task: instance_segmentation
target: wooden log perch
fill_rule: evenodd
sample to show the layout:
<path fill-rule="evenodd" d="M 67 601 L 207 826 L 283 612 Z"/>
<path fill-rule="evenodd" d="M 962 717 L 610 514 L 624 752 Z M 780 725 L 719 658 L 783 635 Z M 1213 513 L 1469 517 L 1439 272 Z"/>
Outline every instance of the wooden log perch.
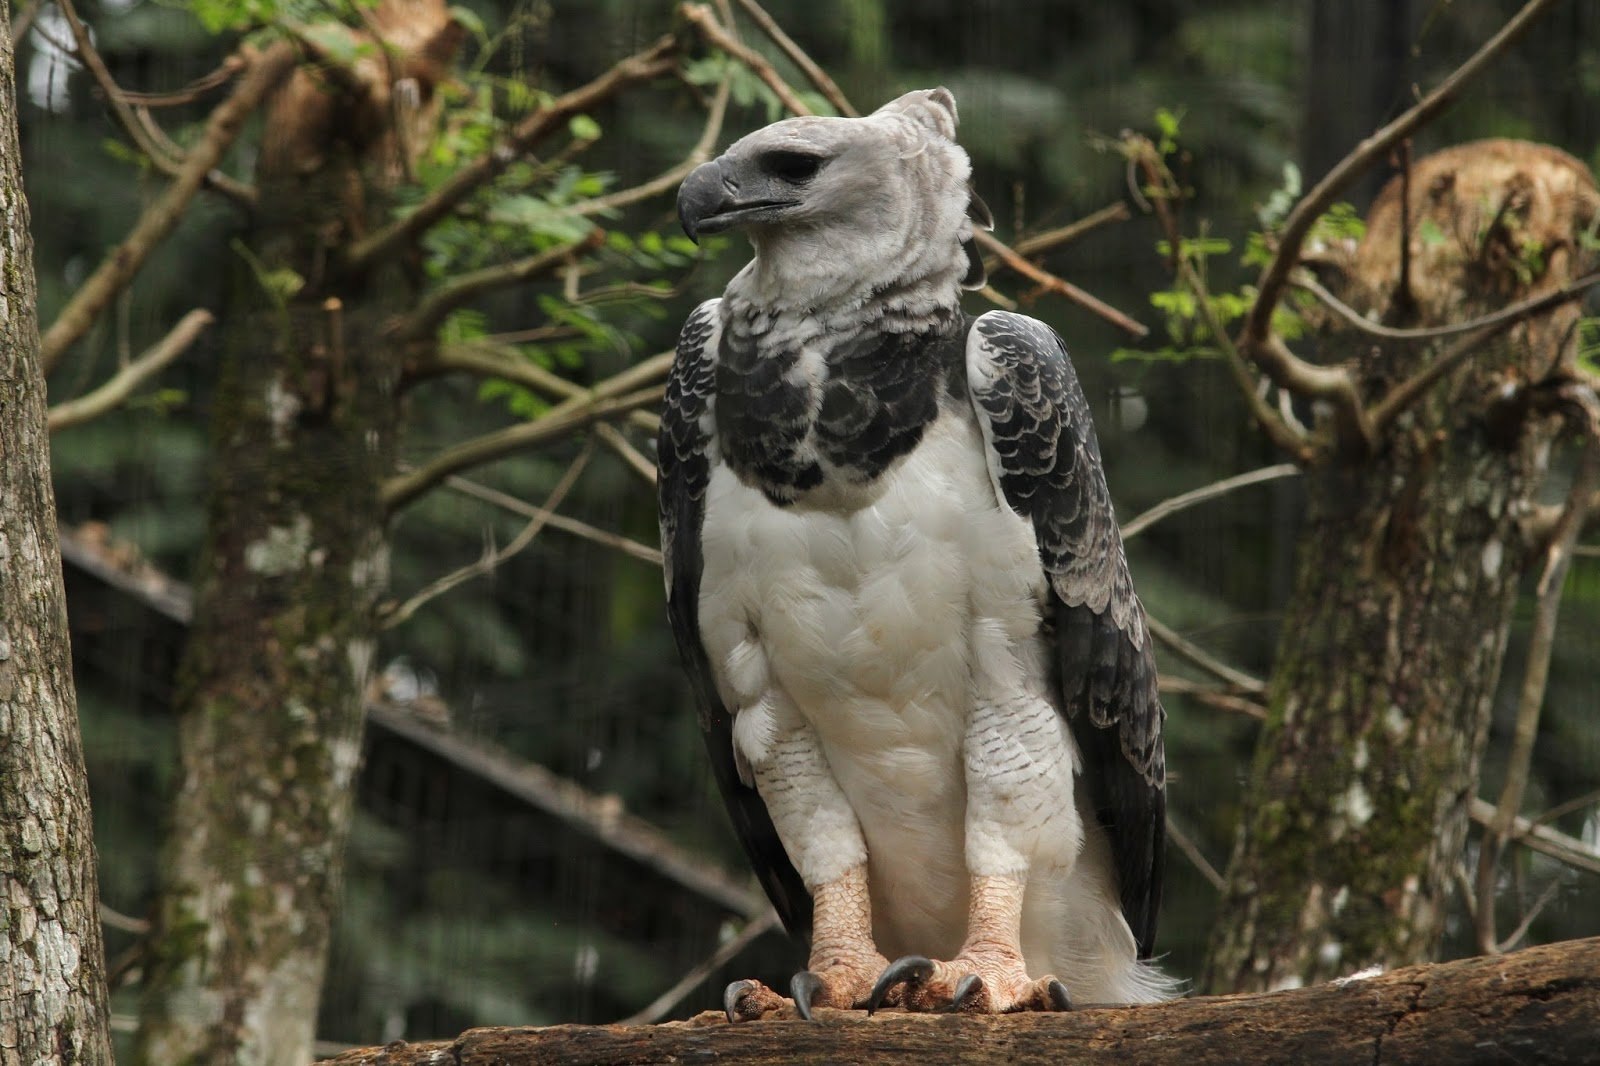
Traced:
<path fill-rule="evenodd" d="M 1352 1064 L 1580 1064 L 1600 1060 L 1600 937 L 1530 948 L 1510 954 L 1405 968 L 1376 976 L 1281 992 L 1193 998 L 1138 1008 L 1086 1008 L 1069 1013 L 986 1016 L 821 1011 L 815 1024 L 784 1017 L 729 1026 L 717 1012 L 654 1026 L 562 1026 L 472 1029 L 452 1041 L 406 1043 L 352 1050 L 326 1062 L 324 1066 L 490 1066 L 644 1064 L 722 1061 L 752 1064 L 830 1063 L 1113 1064 L 1204 1066 L 1241 1063 Z"/>

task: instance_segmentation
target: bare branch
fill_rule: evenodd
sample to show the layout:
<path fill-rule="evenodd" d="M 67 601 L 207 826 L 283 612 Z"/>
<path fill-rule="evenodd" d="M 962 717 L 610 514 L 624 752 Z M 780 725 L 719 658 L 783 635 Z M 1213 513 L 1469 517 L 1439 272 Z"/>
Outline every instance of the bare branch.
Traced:
<path fill-rule="evenodd" d="M 979 231 L 974 234 L 977 245 L 999 260 L 1000 264 L 1022 275 L 1043 289 L 1058 294 L 1116 326 L 1136 338 L 1147 336 L 1149 331 L 1145 326 L 1077 286 L 1034 265 L 988 233 Z"/>
<path fill-rule="evenodd" d="M 576 519 L 539 508 L 511 495 L 459 476 L 451 476 L 444 481 L 447 488 L 494 505 L 515 514 L 530 518 L 541 518 L 549 527 L 607 547 L 645 563 L 660 567 L 664 561 L 661 552 L 655 548 L 615 533 L 600 529 Z"/>
<path fill-rule="evenodd" d="M 722 25 L 710 9 L 703 4 L 685 2 L 679 5 L 679 14 L 697 29 L 706 42 L 725 52 L 756 74 L 775 94 L 784 108 L 795 115 L 809 115 L 814 114 L 764 56 L 736 40 Z"/>
<path fill-rule="evenodd" d="M 381 622 L 383 629 L 395 628 L 407 621 L 425 604 L 472 579 L 489 573 L 528 547 L 548 524 L 548 517 L 554 514 L 586 467 L 593 453 L 593 443 L 589 441 L 574 459 L 547 497 L 539 511 L 518 534 L 502 550 L 487 546 L 482 556 L 474 562 L 442 576 L 391 610 L 384 612 Z"/>
<path fill-rule="evenodd" d="M 690 994 L 712 975 L 735 958 L 763 935 L 781 927 L 775 910 L 770 910 L 749 922 L 734 936 L 718 946 L 707 958 L 687 972 L 681 979 L 640 1011 L 613 1024 L 625 1026 L 654 1024 L 662 1020 Z"/>
<path fill-rule="evenodd" d="M 1553 650 L 1562 590 L 1574 547 L 1592 498 L 1600 484 L 1600 435 L 1586 432 L 1584 450 L 1568 497 L 1567 508 L 1546 551 L 1546 563 L 1536 591 L 1537 602 L 1520 693 L 1512 749 L 1508 759 L 1506 777 L 1493 819 L 1487 827 L 1480 848 L 1476 882 L 1477 898 L 1476 932 L 1479 950 L 1489 955 L 1501 949 L 1495 931 L 1494 889 L 1499 858 L 1511 835 L 1527 785 Z"/>
<path fill-rule="evenodd" d="M 1170 498 L 1155 505 L 1121 526 L 1121 534 L 1124 540 L 1130 539 L 1156 523 L 1172 515 L 1204 502 L 1220 497 L 1249 486 L 1301 475 L 1301 469 L 1297 465 L 1285 463 L 1262 468 L 1215 482 Z"/>
<path fill-rule="evenodd" d="M 178 164 L 147 137 L 145 128 L 138 120 L 94 45 L 88 29 L 82 22 L 71 0 L 56 0 L 58 7 L 67 23 L 75 44 L 78 56 L 96 83 L 116 119 L 135 146 L 147 156 L 158 170 L 170 176 L 177 172 Z"/>
<path fill-rule="evenodd" d="M 1512 44 L 1541 16 L 1556 4 L 1556 0 L 1530 0 L 1495 35 L 1420 102 L 1363 141 L 1345 157 L 1293 208 L 1283 227 L 1275 254 L 1263 271 L 1257 286 L 1258 296 L 1247 315 L 1243 331 L 1243 346 L 1254 353 L 1272 333 L 1271 320 L 1302 246 L 1316 222 L 1346 188 L 1397 145 L 1452 104 L 1471 81 Z"/>
<path fill-rule="evenodd" d="M 1159 690 L 1164 694 L 1170 693 L 1186 696 L 1206 706 L 1247 717 L 1262 722 L 1267 716 L 1267 708 L 1257 701 L 1237 695 L 1229 691 L 1195 682 L 1169 674 L 1159 676 Z"/>
<path fill-rule="evenodd" d="M 546 445 L 584 429 L 598 421 L 620 417 L 637 408 L 658 404 L 665 391 L 661 384 L 638 388 L 643 383 L 661 380 L 670 368 L 673 353 L 663 353 L 616 375 L 588 391 L 562 402 L 538 419 L 494 432 L 448 449 L 418 469 L 391 478 L 382 491 L 385 505 L 391 514 L 450 475 L 521 450 Z"/>
<path fill-rule="evenodd" d="M 294 66 L 295 53 L 287 43 L 277 43 L 255 57 L 250 69 L 227 100 L 212 111 L 202 135 L 190 151 L 174 179 L 142 215 L 126 239 L 108 255 L 74 294 L 41 338 L 41 359 L 46 372 L 53 368 L 67 349 L 84 335 L 101 312 L 132 279 L 150 254 L 176 226 L 211 170 L 217 166 L 242 129 L 245 120 Z"/>
<path fill-rule="evenodd" d="M 1166 829 L 1168 837 L 1172 842 L 1211 886 L 1219 893 L 1226 889 L 1226 880 L 1206 858 L 1195 843 L 1177 824 L 1169 811 L 1166 821 Z"/>
<path fill-rule="evenodd" d="M 1600 876 L 1600 850 L 1582 840 L 1543 825 L 1537 825 L 1520 816 L 1513 820 L 1508 842 L 1514 842 L 1559 861 L 1572 868 Z M 1487 830 L 1497 817 L 1497 807 L 1475 796 L 1468 811 L 1472 820 Z"/>
<path fill-rule="evenodd" d="M 579 253 L 596 248 L 604 239 L 604 231 L 595 227 L 584 237 L 514 261 L 472 271 L 454 277 L 427 295 L 415 311 L 396 324 L 396 336 L 408 339 L 429 337 L 450 313 L 477 296 L 501 288 L 524 283 L 555 272 L 559 268 L 572 262 Z"/>
<path fill-rule="evenodd" d="M 786 34 L 776 21 L 754 0 L 738 0 L 739 4 L 762 31 L 809 80 L 830 103 L 839 114 L 848 117 L 858 117 L 859 114 L 828 74 Z"/>
<path fill-rule="evenodd" d="M 115 375 L 87 394 L 51 407 L 48 414 L 48 430 L 53 433 L 76 426 L 105 414 L 122 404 L 138 386 L 171 363 L 192 345 L 202 331 L 214 322 L 214 316 L 208 310 L 196 309 L 184 316 L 165 337 L 135 359 L 119 369 Z"/>
<path fill-rule="evenodd" d="M 588 395 L 589 390 L 564 378 L 525 358 L 513 348 L 484 341 L 476 341 L 462 344 L 441 346 L 409 368 L 408 372 L 414 378 L 423 378 L 451 372 L 463 372 L 483 377 L 504 379 L 562 400 Z M 641 410 L 628 414 L 628 423 L 648 433 L 655 433 L 659 428 L 659 417 Z"/>
<path fill-rule="evenodd" d="M 709 159 L 722 130 L 731 90 L 731 78 L 725 76 L 719 83 L 708 112 L 707 121 L 700 138 L 686 156 L 683 161 L 652 179 L 633 187 L 583 201 L 572 209 L 571 214 L 587 216 L 621 208 L 666 192 L 676 185 L 696 167 Z"/>
<path fill-rule="evenodd" d="M 595 435 L 623 461 L 640 479 L 653 488 L 657 482 L 657 474 L 656 465 L 639 452 L 626 438 L 622 433 L 609 423 L 600 423 L 595 426 Z"/>
<path fill-rule="evenodd" d="M 1217 677 L 1239 690 L 1254 695 L 1261 695 L 1267 690 L 1264 682 L 1222 662 L 1154 617 L 1147 617 L 1146 622 L 1153 636 L 1190 663 Z"/>
<path fill-rule="evenodd" d="M 12 21 L 10 33 L 13 50 L 19 44 L 32 26 L 42 5 L 42 0 L 28 0 L 18 11 L 16 16 Z"/>
<path fill-rule="evenodd" d="M 1109 224 L 1129 221 L 1132 216 L 1126 204 L 1119 201 L 1065 225 L 1017 241 L 1013 249 L 1016 254 L 1026 257 L 1042 255 L 1079 240 L 1095 230 Z M 996 258 L 985 262 L 986 269 L 993 271 L 1000 261 Z"/>
<path fill-rule="evenodd" d="M 363 239 L 350 250 L 346 265 L 356 270 L 392 253 L 424 233 L 545 137 L 564 126 L 567 121 L 634 85 L 672 71 L 679 42 L 669 34 L 639 53 L 626 57 L 594 80 L 561 96 L 519 121 L 504 141 L 459 170 L 404 217 Z"/>
<path fill-rule="evenodd" d="M 1496 955 L 1515 949 L 1525 936 L 1532 924 L 1556 895 L 1562 886 L 1560 878 L 1552 878 L 1538 898 L 1525 914 L 1515 929 L 1496 945 Z"/>

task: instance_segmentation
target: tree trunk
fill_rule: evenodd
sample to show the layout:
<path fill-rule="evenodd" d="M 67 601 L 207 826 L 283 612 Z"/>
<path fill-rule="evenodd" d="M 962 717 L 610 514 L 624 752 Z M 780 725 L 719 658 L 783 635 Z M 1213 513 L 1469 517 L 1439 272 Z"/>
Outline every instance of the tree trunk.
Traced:
<path fill-rule="evenodd" d="M 1364 979 L 1291 992 L 1191 999 L 1149 1006 L 993 1016 L 851 1012 L 821 1009 L 817 1023 L 775 1018 L 729 1026 L 719 1013 L 657 1026 L 558 1026 L 540 1029 L 477 1029 L 453 1041 L 395 1044 L 346 1052 L 323 1066 L 620 1066 L 723 1061 L 759 1066 L 809 1063 L 1004 1064 L 1011 1066 L 1055 1066 L 1059 1063 L 1156 1066 L 1233 1066 L 1240 1063 L 1293 1063 L 1297 1066 L 1518 1064 L 1525 1066 L 1593 1063 L 1600 1025 L 1600 938 L 1533 948 L 1507 956 L 1407 969 Z"/>
<path fill-rule="evenodd" d="M 179 677 L 181 783 L 166 851 L 153 957 L 146 974 L 137 1059 L 152 1066 L 207 1063 L 300 1066 L 309 1061 L 360 751 L 363 693 L 378 633 L 377 607 L 387 588 L 387 531 L 381 485 L 393 472 L 399 414 L 397 387 L 401 355 L 383 325 L 407 303 L 411 284 L 396 263 L 359 276 L 337 273 L 341 248 L 387 216 L 388 190 L 399 175 L 388 83 L 330 85 L 301 71 L 289 80 L 268 114 L 257 227 L 227 322 L 227 357 L 213 416 L 213 467 L 206 542 L 197 572 L 194 620 Z M 391 0 L 372 14 L 398 59 L 357 68 L 347 76 L 405 74 L 410 16 L 428 10 L 447 21 L 443 3 Z"/>
<path fill-rule="evenodd" d="M 20 163 L 9 17 L 0 9 L 0 1061 L 33 1064 L 109 1064 L 108 1011 L 88 787 L 80 743 L 49 460 L 45 391 L 40 362 L 32 243 Z"/>
<path fill-rule="evenodd" d="M 1440 937 L 1454 867 L 1460 861 L 1512 609 L 1531 554 L 1519 521 L 1535 503 L 1559 424 L 1532 399 L 1560 377 L 1574 355 L 1576 304 L 1495 333 L 1394 423 L 1370 456 L 1337 458 L 1307 473 L 1308 519 L 1270 687 L 1269 717 L 1261 736 L 1204 982 L 1212 990 L 1268 990 L 1318 982 L 1371 964 L 1402 965 L 1430 957 Z M 1409 178 L 1409 208 L 1401 209 L 1402 178 L 1379 195 L 1352 263 L 1348 300 L 1377 321 L 1421 328 L 1461 324 L 1522 298 L 1556 289 L 1579 271 L 1579 235 L 1593 222 L 1600 199 L 1585 167 L 1551 148 L 1496 140 L 1441 152 L 1418 163 Z M 1464 339 L 1459 335 L 1402 344 L 1348 329 L 1331 337 L 1328 359 L 1356 364 L 1364 396 L 1380 396 Z"/>

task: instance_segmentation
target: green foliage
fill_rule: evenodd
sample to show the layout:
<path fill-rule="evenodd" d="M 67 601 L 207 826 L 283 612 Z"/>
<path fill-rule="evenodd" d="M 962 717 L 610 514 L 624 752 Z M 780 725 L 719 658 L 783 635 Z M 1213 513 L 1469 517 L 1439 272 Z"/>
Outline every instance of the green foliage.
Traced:
<path fill-rule="evenodd" d="M 1600 375 L 1600 317 L 1583 317 L 1578 322 L 1578 345 L 1577 358 L 1578 364 L 1591 374 Z"/>

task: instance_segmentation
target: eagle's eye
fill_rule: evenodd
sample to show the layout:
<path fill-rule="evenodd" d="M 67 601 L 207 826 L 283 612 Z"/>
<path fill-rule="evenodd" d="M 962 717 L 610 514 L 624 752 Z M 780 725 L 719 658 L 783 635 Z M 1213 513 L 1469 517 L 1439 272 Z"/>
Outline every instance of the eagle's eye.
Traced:
<path fill-rule="evenodd" d="M 820 156 L 798 151 L 779 150 L 766 153 L 761 160 L 762 168 L 770 174 L 790 184 L 802 184 L 811 180 L 823 166 L 824 159 Z"/>

